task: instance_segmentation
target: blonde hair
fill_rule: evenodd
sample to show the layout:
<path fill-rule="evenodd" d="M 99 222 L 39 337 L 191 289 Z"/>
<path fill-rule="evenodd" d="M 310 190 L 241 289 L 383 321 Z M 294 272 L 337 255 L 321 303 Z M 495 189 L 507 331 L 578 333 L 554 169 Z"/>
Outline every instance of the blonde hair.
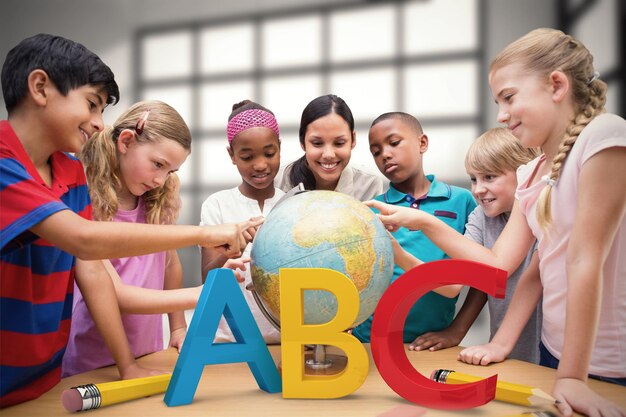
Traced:
<path fill-rule="evenodd" d="M 117 141 L 120 134 L 124 129 L 132 130 L 138 143 L 155 142 L 166 139 L 175 141 L 189 151 L 191 150 L 191 135 L 189 129 L 177 111 L 162 101 L 141 101 L 132 106 L 117 119 L 113 126 L 108 126 L 101 132 L 94 134 L 77 156 L 84 163 L 92 205 L 94 218 L 103 221 L 111 221 L 119 208 L 118 193 L 122 187 L 122 182 L 119 166 L 117 147 Z M 171 224 L 176 221 L 180 209 L 179 184 L 178 178 L 174 173 L 169 175 L 163 186 L 151 190 L 142 195 L 146 208 L 146 222 L 152 224 Z M 146 120 L 140 134 L 137 128 L 141 119 Z"/>
<path fill-rule="evenodd" d="M 481 173 L 493 173 L 502 174 L 508 171 L 515 171 L 518 167 L 527 163 L 539 155 L 539 150 L 536 148 L 525 148 L 508 128 L 499 127 L 488 130 L 473 142 L 467 152 L 465 159 L 465 167 L 467 171 L 475 171 Z"/>
<path fill-rule="evenodd" d="M 490 66 L 490 73 L 509 64 L 520 64 L 524 69 L 537 73 L 547 78 L 552 71 L 562 71 L 568 78 L 575 108 L 575 115 L 566 129 L 553 160 L 549 176 L 551 180 L 557 181 L 564 162 L 580 133 L 597 115 L 603 112 L 606 99 L 606 83 L 594 76 L 593 56 L 581 42 L 558 30 L 542 28 L 534 30 L 510 44 L 495 57 Z M 537 210 L 538 222 L 545 231 L 552 222 L 551 211 L 551 185 L 546 185 L 538 199 Z"/>

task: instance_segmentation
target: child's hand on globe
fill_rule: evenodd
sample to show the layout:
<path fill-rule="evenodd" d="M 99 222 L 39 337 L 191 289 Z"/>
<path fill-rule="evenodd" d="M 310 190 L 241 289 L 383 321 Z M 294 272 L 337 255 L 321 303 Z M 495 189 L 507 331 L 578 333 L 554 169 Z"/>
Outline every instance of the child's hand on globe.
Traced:
<path fill-rule="evenodd" d="M 248 270 L 247 269 L 246 264 L 250 262 L 250 257 L 239 257 L 241 258 L 228 259 L 223 266 L 225 268 L 232 269 L 238 282 L 244 282 L 245 280 L 244 271 Z"/>
<path fill-rule="evenodd" d="M 252 242 L 257 231 L 261 225 L 264 221 L 264 217 L 262 216 L 251 217 L 248 221 L 239 224 L 242 230 L 242 236 L 246 244 Z"/>

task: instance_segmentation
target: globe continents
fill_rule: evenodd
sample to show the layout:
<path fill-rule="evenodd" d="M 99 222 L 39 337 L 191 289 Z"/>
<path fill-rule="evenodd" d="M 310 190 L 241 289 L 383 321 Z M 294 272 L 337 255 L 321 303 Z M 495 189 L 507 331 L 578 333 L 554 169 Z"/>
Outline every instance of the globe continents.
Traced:
<path fill-rule="evenodd" d="M 307 191 L 288 198 L 278 204 L 270 213 L 256 235 L 251 253 L 251 272 L 254 288 L 266 311 L 278 323 L 280 315 L 279 268 L 328 268 L 342 273 L 351 279 L 358 290 L 360 302 L 359 313 L 354 326 L 358 325 L 371 315 L 384 291 L 389 285 L 393 272 L 393 252 L 390 239 L 383 225 L 374 213 L 363 203 L 347 195 L 331 191 Z M 319 324 L 328 322 L 335 316 L 337 309 L 337 298 L 327 291 L 307 290 L 304 295 L 304 313 L 305 324 Z"/>

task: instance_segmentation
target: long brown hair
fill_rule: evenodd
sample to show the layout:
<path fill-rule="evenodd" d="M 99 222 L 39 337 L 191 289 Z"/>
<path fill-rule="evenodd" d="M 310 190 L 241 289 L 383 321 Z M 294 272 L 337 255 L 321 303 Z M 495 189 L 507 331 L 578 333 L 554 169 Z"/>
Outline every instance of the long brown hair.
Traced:
<path fill-rule="evenodd" d="M 490 73 L 509 64 L 520 64 L 526 70 L 547 76 L 553 71 L 557 70 L 563 72 L 569 79 L 576 114 L 567 127 L 553 160 L 549 176 L 551 180 L 557 181 L 562 167 L 568 154 L 582 130 L 599 114 L 603 112 L 606 99 L 607 84 L 596 77 L 593 64 L 593 57 L 586 47 L 578 40 L 558 30 L 542 28 L 534 30 L 510 44 L 495 57 L 490 66 Z M 537 203 L 537 215 L 539 223 L 545 231 L 552 222 L 551 211 L 551 196 L 552 186 L 548 184 L 542 191 Z"/>
<path fill-rule="evenodd" d="M 132 106 L 117 119 L 113 126 L 108 126 L 101 132 L 94 134 L 77 156 L 84 163 L 92 203 L 94 219 L 105 221 L 112 220 L 119 207 L 118 194 L 122 187 L 116 142 L 120 134 L 124 129 L 134 130 L 137 142 L 154 142 L 166 139 L 175 141 L 189 151 L 191 150 L 191 133 L 179 113 L 169 105 L 160 101 L 141 101 Z M 168 177 L 163 186 L 151 190 L 142 195 L 146 206 L 146 222 L 153 224 L 170 224 L 176 221 L 180 209 L 179 178 L 173 173 Z M 137 128 L 138 122 L 148 116 L 140 133 Z"/>

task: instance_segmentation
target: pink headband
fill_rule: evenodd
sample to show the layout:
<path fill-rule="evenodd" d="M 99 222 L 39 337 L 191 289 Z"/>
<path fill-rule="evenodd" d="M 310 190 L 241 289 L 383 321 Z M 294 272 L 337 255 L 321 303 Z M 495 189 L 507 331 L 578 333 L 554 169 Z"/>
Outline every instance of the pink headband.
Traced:
<path fill-rule="evenodd" d="M 278 137 L 279 135 L 279 129 L 275 116 L 265 110 L 257 109 L 250 109 L 237 114 L 228 122 L 227 129 L 227 135 L 229 144 L 231 144 L 234 137 L 243 131 L 255 127 L 265 127 L 275 132 Z"/>

